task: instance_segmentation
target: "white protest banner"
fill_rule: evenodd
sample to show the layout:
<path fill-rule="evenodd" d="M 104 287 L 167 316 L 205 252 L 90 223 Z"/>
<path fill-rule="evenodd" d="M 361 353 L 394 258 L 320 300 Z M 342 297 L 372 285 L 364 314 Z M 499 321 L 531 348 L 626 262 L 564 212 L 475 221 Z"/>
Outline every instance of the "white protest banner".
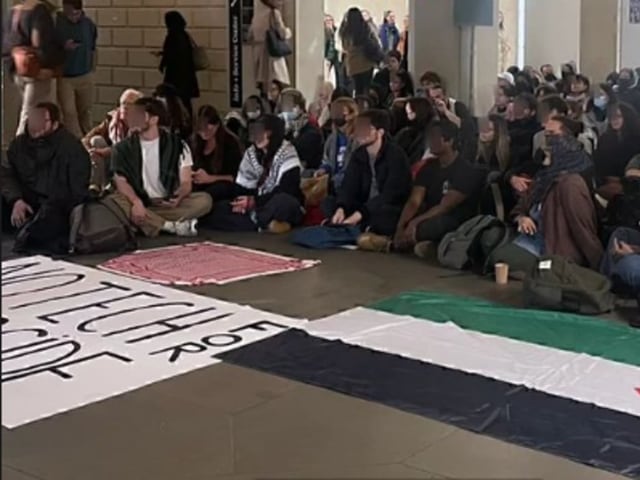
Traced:
<path fill-rule="evenodd" d="M 2 262 L 2 425 L 12 428 L 120 394 L 165 379 L 220 362 L 215 355 L 277 334 L 291 327 L 301 326 L 304 322 L 247 307 L 144 282 L 41 256 Z"/>

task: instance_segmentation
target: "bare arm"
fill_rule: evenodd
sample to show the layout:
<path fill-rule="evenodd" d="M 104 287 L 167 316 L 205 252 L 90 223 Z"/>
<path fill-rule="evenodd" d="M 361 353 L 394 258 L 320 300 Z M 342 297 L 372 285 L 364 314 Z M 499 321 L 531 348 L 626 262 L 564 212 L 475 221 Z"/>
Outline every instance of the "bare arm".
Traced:
<path fill-rule="evenodd" d="M 416 217 L 416 215 L 425 199 L 427 191 L 425 187 L 418 186 L 414 186 L 409 199 L 403 209 L 397 228 L 397 232 L 402 232 L 407 226 L 412 219 Z"/>
<path fill-rule="evenodd" d="M 467 199 L 467 195 L 455 190 L 451 190 L 444 195 L 440 203 L 432 208 L 415 220 L 421 222 L 448 213 Z"/>
<path fill-rule="evenodd" d="M 176 197 L 176 201 L 179 202 L 190 195 L 192 191 L 192 170 L 190 166 L 185 166 L 180 169 L 179 176 L 180 184 L 178 188 L 175 193 Z"/>

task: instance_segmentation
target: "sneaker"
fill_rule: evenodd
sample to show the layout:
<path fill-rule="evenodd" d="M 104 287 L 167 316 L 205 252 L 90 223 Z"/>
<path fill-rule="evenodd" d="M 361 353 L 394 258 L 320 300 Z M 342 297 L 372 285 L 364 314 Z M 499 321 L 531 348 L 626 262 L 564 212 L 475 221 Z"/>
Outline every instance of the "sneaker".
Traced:
<path fill-rule="evenodd" d="M 436 252 L 436 247 L 434 243 L 430 241 L 424 241 L 416 244 L 414 248 L 414 253 L 418 258 L 423 259 L 428 259 L 434 256 Z"/>
<path fill-rule="evenodd" d="M 196 230 L 197 224 L 197 219 L 190 220 L 185 220 L 173 222 L 175 230 L 175 235 L 183 237 L 193 237 L 198 235 L 197 228 Z"/>
<path fill-rule="evenodd" d="M 292 227 L 288 222 L 282 222 L 274 220 L 269 223 L 268 230 L 269 233 L 281 235 L 281 234 L 285 234 L 291 231 Z"/>
<path fill-rule="evenodd" d="M 358 248 L 364 251 L 382 253 L 390 253 L 392 241 L 387 237 L 381 235 L 377 235 L 372 233 L 364 233 L 358 237 L 357 242 Z"/>

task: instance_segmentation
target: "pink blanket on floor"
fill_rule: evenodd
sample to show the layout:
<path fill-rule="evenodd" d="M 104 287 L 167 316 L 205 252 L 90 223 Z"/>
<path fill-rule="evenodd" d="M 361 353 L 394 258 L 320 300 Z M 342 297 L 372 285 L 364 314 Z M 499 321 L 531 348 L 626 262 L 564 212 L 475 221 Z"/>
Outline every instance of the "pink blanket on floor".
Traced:
<path fill-rule="evenodd" d="M 301 270 L 315 266 L 319 261 L 296 259 L 239 247 L 209 242 L 202 242 L 135 252 L 108 261 L 99 266 L 100 269 L 135 278 L 162 284 L 191 286 L 195 285 L 212 284 L 222 285 L 251 278 Z"/>

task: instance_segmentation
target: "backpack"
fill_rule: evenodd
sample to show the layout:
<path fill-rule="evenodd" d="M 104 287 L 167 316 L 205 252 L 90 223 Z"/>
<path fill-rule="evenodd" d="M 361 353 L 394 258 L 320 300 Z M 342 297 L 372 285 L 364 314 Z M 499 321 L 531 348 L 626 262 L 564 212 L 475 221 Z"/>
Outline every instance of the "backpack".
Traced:
<path fill-rule="evenodd" d="M 508 226 L 498 218 L 488 215 L 479 215 L 462 224 L 457 230 L 448 234 L 443 238 L 438 247 L 438 261 L 444 267 L 456 270 L 471 268 L 485 275 L 490 270 L 489 260 L 494 251 L 508 243 L 511 235 Z"/>
<path fill-rule="evenodd" d="M 541 259 L 535 269 L 525 278 L 523 294 L 526 305 L 534 308 L 592 315 L 598 315 L 612 311 L 615 306 L 615 298 L 611 291 L 612 284 L 606 277 L 596 272 L 578 265 L 568 259 L 558 256 L 549 256 Z"/>
<path fill-rule="evenodd" d="M 137 249 L 137 241 L 135 235 L 135 229 L 127 217 L 125 213 L 115 201 L 109 197 L 105 197 L 79 205 L 72 211 L 70 224 L 71 224 L 69 239 L 69 254 L 88 254 L 118 252 Z"/>

